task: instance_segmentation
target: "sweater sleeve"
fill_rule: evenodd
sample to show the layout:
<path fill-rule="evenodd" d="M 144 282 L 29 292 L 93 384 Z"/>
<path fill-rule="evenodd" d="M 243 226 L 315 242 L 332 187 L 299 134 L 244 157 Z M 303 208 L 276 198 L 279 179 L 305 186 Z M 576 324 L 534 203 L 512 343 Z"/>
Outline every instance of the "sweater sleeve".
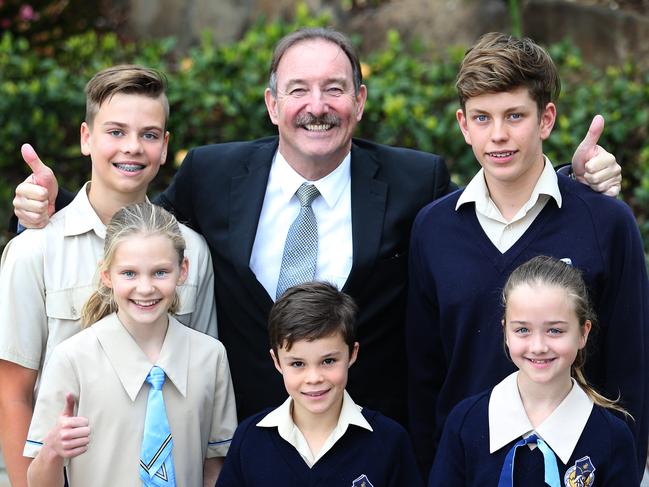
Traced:
<path fill-rule="evenodd" d="M 622 405 L 633 415 L 634 420 L 626 420 L 635 438 L 639 473 L 643 472 L 647 456 L 647 442 L 649 435 L 649 363 L 647 355 L 649 351 L 649 287 L 641 238 L 635 220 L 628 207 L 623 205 L 623 214 L 617 214 L 615 219 L 611 222 L 612 232 L 602 243 L 603 255 L 607 256 L 608 278 L 599 297 L 600 347 L 604 368 L 604 378 L 599 378 L 605 395 L 612 398 L 620 397 Z"/>
<path fill-rule="evenodd" d="M 466 409 L 467 402 L 465 401 L 456 406 L 448 416 L 435 458 L 435 461 L 429 476 L 428 487 L 455 487 L 453 486 L 464 487 L 466 484 L 466 454 L 461 435 L 461 429 Z"/>
<path fill-rule="evenodd" d="M 440 332 L 439 313 L 434 283 L 425 260 L 425 245 L 422 228 L 425 223 L 425 208 L 417 218 L 413 227 L 409 261 L 409 289 L 406 324 L 406 340 L 408 364 L 408 395 L 410 430 L 416 457 L 424 479 L 431 467 L 435 449 L 436 411 L 439 393 L 446 373 L 446 365 L 444 361 Z"/>

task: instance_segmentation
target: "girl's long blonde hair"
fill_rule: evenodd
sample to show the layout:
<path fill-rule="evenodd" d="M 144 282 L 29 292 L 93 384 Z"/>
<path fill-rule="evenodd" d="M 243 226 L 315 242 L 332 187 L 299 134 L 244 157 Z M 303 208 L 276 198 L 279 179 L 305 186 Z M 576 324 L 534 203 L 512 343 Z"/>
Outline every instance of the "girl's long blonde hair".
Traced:
<path fill-rule="evenodd" d="M 512 291 L 520 285 L 543 284 L 564 289 L 571 300 L 582 332 L 586 321 L 590 321 L 594 329 L 596 322 L 596 316 L 590 301 L 587 288 L 580 271 L 571 265 L 553 257 L 543 256 L 537 256 L 518 267 L 512 272 L 505 285 L 502 298 L 505 311 L 503 322 L 505 324 L 508 298 Z M 611 400 L 597 392 L 587 381 L 584 374 L 587 345 L 578 351 L 574 362 L 571 367 L 571 375 L 594 403 L 602 407 L 618 411 L 628 417 L 633 417 L 619 403 L 619 397 L 615 400 Z"/>
<path fill-rule="evenodd" d="M 144 236 L 159 235 L 169 238 L 178 255 L 179 266 L 184 260 L 185 242 L 177 221 L 174 216 L 162 208 L 147 202 L 130 205 L 116 212 L 107 226 L 105 239 L 103 260 L 99 268 L 100 273 L 108 271 L 112 265 L 116 249 L 123 240 L 134 235 L 140 235 Z M 109 314 L 117 311 L 117 306 L 113 297 L 112 289 L 105 285 L 100 278 L 97 290 L 90 297 L 83 307 L 81 317 L 81 325 L 84 329 Z M 179 305 L 179 298 L 176 292 L 172 301 L 169 312 L 174 313 Z"/>

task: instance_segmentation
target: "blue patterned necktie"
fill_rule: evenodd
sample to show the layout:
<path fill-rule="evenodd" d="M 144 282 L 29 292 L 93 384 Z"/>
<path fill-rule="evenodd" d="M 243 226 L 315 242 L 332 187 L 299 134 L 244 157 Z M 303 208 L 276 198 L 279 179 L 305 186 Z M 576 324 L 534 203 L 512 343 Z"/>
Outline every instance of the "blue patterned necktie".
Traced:
<path fill-rule="evenodd" d="M 556 457 L 545 441 L 533 434 L 517 442 L 508 452 L 501 471 L 498 487 L 513 487 L 513 482 L 514 460 L 516 449 L 521 446 L 531 443 L 536 443 L 544 458 L 544 480 L 547 485 L 551 487 L 561 487 Z"/>
<path fill-rule="evenodd" d="M 149 391 L 142 444 L 139 473 L 145 487 L 176 487 L 172 455 L 173 442 L 167 417 L 163 398 L 162 389 L 165 379 L 165 372 L 159 367 L 154 365 L 145 379 L 151 386 Z"/>
<path fill-rule="evenodd" d="M 318 252 L 318 233 L 317 222 L 311 206 L 314 199 L 320 194 L 317 188 L 312 184 L 304 183 L 295 191 L 301 205 L 300 212 L 289 228 L 284 249 L 276 293 L 276 298 L 280 297 L 285 290 L 294 285 L 313 280 L 315 274 Z"/>

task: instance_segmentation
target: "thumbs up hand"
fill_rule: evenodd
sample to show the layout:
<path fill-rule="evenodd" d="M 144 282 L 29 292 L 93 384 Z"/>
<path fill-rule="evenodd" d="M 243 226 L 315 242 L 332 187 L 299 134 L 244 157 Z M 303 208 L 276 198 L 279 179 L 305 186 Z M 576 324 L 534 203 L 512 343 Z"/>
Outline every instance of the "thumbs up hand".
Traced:
<path fill-rule="evenodd" d="M 48 434 L 45 439 L 43 448 L 47 448 L 58 457 L 65 458 L 70 458 L 75 457 L 87 451 L 90 438 L 90 430 L 88 418 L 74 415 L 75 403 L 74 397 L 70 392 L 66 396 L 66 403 L 64 408 L 59 417 L 57 424 Z"/>
<path fill-rule="evenodd" d="M 595 191 L 611 196 L 616 196 L 621 190 L 621 167 L 616 161 L 614 156 L 597 144 L 604 128 L 604 118 L 600 115 L 596 115 L 593 119 L 586 135 L 575 151 L 572 160 L 573 171 L 577 180 L 588 185 Z"/>
<path fill-rule="evenodd" d="M 32 170 L 32 174 L 16 188 L 16 195 L 13 201 L 14 211 L 20 223 L 27 228 L 40 228 L 45 226 L 49 218 L 55 211 L 55 202 L 58 191 L 58 184 L 52 170 L 44 164 L 30 144 L 23 144 L 21 151 L 23 159 Z"/>

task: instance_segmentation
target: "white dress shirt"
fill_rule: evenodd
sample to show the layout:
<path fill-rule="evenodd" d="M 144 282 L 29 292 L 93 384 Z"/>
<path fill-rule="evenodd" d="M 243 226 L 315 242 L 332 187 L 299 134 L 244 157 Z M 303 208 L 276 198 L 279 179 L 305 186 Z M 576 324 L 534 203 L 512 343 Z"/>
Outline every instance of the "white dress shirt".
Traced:
<path fill-rule="evenodd" d="M 300 203 L 295 193 L 302 183 L 307 182 L 315 185 L 321 194 L 312 202 L 312 208 L 318 223 L 318 256 L 314 280 L 327 281 L 342 289 L 349 275 L 352 265 L 353 249 L 352 238 L 350 153 L 346 156 L 340 165 L 331 173 L 316 181 L 307 181 L 293 169 L 278 151 L 272 163 L 249 265 L 258 280 L 266 290 L 271 298 L 275 299 L 276 291 L 287 233 L 292 223 L 300 212 Z"/>

